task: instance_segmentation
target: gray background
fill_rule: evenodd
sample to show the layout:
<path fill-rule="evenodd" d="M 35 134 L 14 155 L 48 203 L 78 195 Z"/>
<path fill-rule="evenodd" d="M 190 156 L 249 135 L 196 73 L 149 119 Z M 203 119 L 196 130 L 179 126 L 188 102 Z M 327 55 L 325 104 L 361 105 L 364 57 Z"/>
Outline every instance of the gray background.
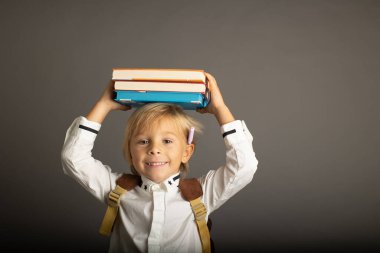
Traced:
<path fill-rule="evenodd" d="M 349 250 L 379 248 L 380 208 L 379 197 L 380 155 L 379 85 L 380 77 L 380 1 L 88 1 L 0 1 L 1 63 L 1 210 L 1 248 L 47 251 L 72 251 L 106 252 L 109 241 L 96 233 L 106 208 L 61 171 L 60 153 L 66 130 L 76 117 L 87 113 L 103 91 L 114 67 L 181 68 L 204 69 L 215 76 L 226 101 L 236 118 L 245 120 L 254 136 L 254 146 L 259 162 L 259 167 L 252 183 L 212 215 L 214 223 L 212 234 L 219 252 L 227 252 L 232 250 L 260 252 L 301 251 Z M 128 168 L 122 157 L 121 150 L 124 126 L 130 112 L 112 112 L 105 122 L 96 143 L 93 155 L 119 172 Z M 217 122 L 212 116 L 188 112 L 204 123 L 206 129 L 191 163 L 191 176 L 198 176 L 224 163 L 224 149 Z"/>

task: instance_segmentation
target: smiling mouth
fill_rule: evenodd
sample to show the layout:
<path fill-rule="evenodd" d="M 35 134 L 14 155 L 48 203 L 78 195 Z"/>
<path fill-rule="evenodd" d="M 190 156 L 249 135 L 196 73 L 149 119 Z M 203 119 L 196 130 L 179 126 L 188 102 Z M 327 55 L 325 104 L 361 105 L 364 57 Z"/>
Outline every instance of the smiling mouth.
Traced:
<path fill-rule="evenodd" d="M 150 167 L 157 167 L 162 166 L 167 164 L 169 162 L 145 162 L 145 166 L 146 165 Z"/>

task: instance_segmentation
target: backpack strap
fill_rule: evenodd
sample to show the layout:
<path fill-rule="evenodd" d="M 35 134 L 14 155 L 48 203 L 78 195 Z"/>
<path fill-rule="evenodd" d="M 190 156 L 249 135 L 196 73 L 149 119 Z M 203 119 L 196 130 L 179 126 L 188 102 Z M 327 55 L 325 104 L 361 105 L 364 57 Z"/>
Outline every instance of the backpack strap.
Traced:
<path fill-rule="evenodd" d="M 203 193 L 202 188 L 200 183 L 197 179 L 193 178 L 194 179 L 180 179 L 179 186 L 181 193 L 185 200 L 189 201 L 194 214 L 202 246 L 202 253 L 211 253 L 211 243 L 209 230 L 207 225 L 206 220 L 207 211 L 205 206 L 202 201 L 202 197 Z"/>
<path fill-rule="evenodd" d="M 178 186 L 184 199 L 190 203 L 192 210 L 194 214 L 202 246 L 202 253 L 209 253 L 213 251 L 212 242 L 209 231 L 208 225 L 212 225 L 206 223 L 207 210 L 202 201 L 203 192 L 201 185 L 197 179 L 193 178 L 194 179 L 180 179 Z M 133 189 L 142 182 L 140 176 L 129 174 L 124 174 L 116 180 L 116 188 L 110 192 L 108 198 L 108 206 L 101 225 L 99 232 L 101 235 L 108 236 L 110 235 L 118 212 L 121 196 L 127 192 Z"/>
<path fill-rule="evenodd" d="M 108 198 L 108 206 L 101 225 L 99 231 L 100 235 L 109 236 L 112 230 L 118 211 L 120 203 L 120 199 L 122 195 L 136 187 L 137 185 L 141 184 L 141 180 L 140 176 L 129 174 L 124 174 L 116 180 L 116 185 L 115 189 L 110 192 Z"/>

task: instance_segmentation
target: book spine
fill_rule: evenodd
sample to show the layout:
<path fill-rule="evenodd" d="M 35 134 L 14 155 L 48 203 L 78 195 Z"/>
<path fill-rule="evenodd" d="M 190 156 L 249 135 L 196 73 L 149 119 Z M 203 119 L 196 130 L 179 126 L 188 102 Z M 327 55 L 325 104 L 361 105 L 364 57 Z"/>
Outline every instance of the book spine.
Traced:
<path fill-rule="evenodd" d="M 177 92 L 149 92 L 127 91 L 114 91 L 114 100 L 118 102 L 134 106 L 135 105 L 140 105 L 146 103 L 154 102 L 171 103 L 179 104 L 188 108 L 202 108 L 207 106 L 208 102 L 207 98 L 203 95 L 199 93 Z"/>

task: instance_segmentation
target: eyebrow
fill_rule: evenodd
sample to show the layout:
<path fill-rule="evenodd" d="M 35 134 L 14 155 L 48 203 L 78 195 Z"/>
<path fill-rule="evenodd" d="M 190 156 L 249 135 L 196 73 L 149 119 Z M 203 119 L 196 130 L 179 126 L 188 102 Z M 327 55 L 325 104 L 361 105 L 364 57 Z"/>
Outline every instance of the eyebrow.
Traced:
<path fill-rule="evenodd" d="M 167 131 L 162 134 L 167 134 L 176 135 L 176 133 L 174 132 Z"/>
<path fill-rule="evenodd" d="M 164 135 L 168 135 L 168 134 L 176 136 L 178 135 L 174 132 L 168 131 L 161 133 Z M 146 135 L 142 134 L 137 134 L 133 137 L 137 138 L 135 137 L 143 137 Z"/>

